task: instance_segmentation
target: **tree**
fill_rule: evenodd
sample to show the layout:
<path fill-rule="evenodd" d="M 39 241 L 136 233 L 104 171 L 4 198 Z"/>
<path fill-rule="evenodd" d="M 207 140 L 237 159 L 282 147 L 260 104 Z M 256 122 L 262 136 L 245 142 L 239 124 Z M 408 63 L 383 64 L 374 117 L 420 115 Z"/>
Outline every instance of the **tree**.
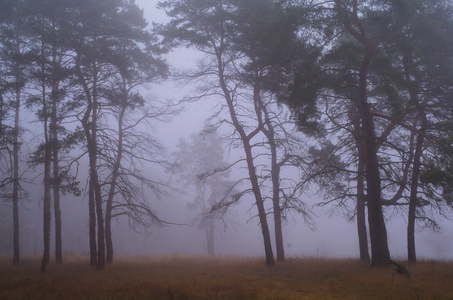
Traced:
<path fill-rule="evenodd" d="M 243 82 L 235 72 L 235 66 L 239 62 L 240 54 L 233 48 L 232 37 L 229 33 L 231 21 L 228 16 L 231 11 L 232 5 L 226 1 L 207 1 L 203 2 L 188 0 L 186 1 L 167 1 L 159 4 L 161 8 L 168 9 L 167 14 L 173 18 L 162 30 L 166 40 L 189 46 L 193 46 L 206 56 L 200 63 L 198 73 L 189 76 L 198 80 L 203 80 L 205 84 L 201 88 L 201 94 L 208 95 L 220 95 L 223 99 L 229 115 L 229 122 L 234 128 L 244 150 L 249 178 L 251 184 L 262 232 L 267 266 L 274 266 L 274 260 L 265 206 L 254 159 L 252 139 L 260 133 L 260 127 L 256 125 L 251 129 L 250 125 L 249 112 L 241 107 L 251 106 L 247 103 L 251 98 L 244 99 L 241 89 Z M 244 120 L 239 119 L 243 113 L 246 115 Z"/>
<path fill-rule="evenodd" d="M 323 87 L 318 93 L 325 124 L 324 133 L 331 134 L 337 143 L 335 150 L 326 151 L 327 157 L 338 158 L 345 164 L 340 165 L 334 160 L 327 159 L 319 165 L 321 169 L 314 169 L 310 176 L 321 175 L 330 178 L 329 167 L 335 167 L 334 174 L 356 174 L 357 186 L 357 204 L 356 208 L 360 245 L 366 245 L 365 226 L 359 224 L 359 219 L 363 219 L 362 196 L 367 202 L 373 257 L 371 265 L 383 265 L 387 259 L 388 248 L 385 236 L 385 224 L 382 217 L 383 206 L 409 207 L 408 239 L 409 261 L 415 261 L 415 247 L 413 236 L 415 219 L 433 221 L 422 210 L 429 202 L 421 200 L 422 191 L 419 185 L 420 159 L 427 155 L 424 140 L 435 141 L 435 135 L 426 131 L 433 127 L 426 121 L 435 120 L 440 116 L 435 99 L 442 99 L 449 83 L 439 78 L 448 78 L 448 72 L 438 66 L 440 56 L 448 63 L 449 58 L 440 54 L 449 52 L 437 42 L 445 39 L 445 28 L 449 28 L 448 21 L 441 26 L 432 24 L 433 15 L 443 20 L 441 11 L 448 15 L 448 9 L 439 2 L 407 1 L 396 1 L 386 5 L 378 3 L 374 6 L 354 1 L 347 3 L 335 1 L 335 11 L 341 26 L 331 30 L 337 38 L 323 53 L 321 76 L 313 75 Z M 435 51 L 425 49 L 426 37 L 426 28 L 434 28 L 430 35 L 435 38 L 430 43 Z M 347 191 L 350 186 L 336 183 L 330 184 L 334 189 Z M 351 160 L 344 155 L 350 151 L 358 158 Z M 348 170 L 351 161 L 357 166 L 355 170 Z M 337 197 L 343 202 L 350 192 Z M 367 181 L 361 180 L 364 170 Z M 375 198 L 376 189 L 381 193 Z M 355 142 L 355 147 L 351 147 L 351 141 Z"/>
<path fill-rule="evenodd" d="M 282 73 L 301 48 L 299 44 L 290 41 L 297 36 L 302 17 L 296 12 L 304 12 L 286 3 L 270 1 L 232 1 L 196 3 L 192 0 L 181 3 L 174 1 L 165 1 L 159 5 L 167 10 L 169 16 L 173 17 L 172 21 L 162 29 L 165 38 L 172 45 L 180 45 L 193 46 L 205 55 L 199 62 L 199 70 L 193 74 L 186 74 L 186 80 L 200 80 L 199 95 L 190 97 L 191 100 L 219 94 L 225 101 L 221 110 L 227 112 L 230 124 L 235 131 L 233 142 L 241 145 L 245 152 L 245 160 L 252 189 L 238 195 L 242 196 L 248 192 L 253 192 L 262 230 L 267 266 L 274 264 L 266 216 L 266 201 L 271 199 L 274 219 L 278 261 L 284 261 L 282 219 L 285 213 L 292 210 L 302 213 L 307 221 L 309 215 L 305 206 L 298 196 L 301 186 L 281 176 L 281 170 L 284 165 L 301 166 L 301 157 L 293 153 L 297 139 L 290 128 L 294 126 L 285 109 L 277 104 L 275 94 L 285 84 L 281 81 L 287 79 Z M 218 204 L 219 209 L 224 209 L 242 197 Z M 269 159 L 269 164 L 262 163 L 260 159 Z M 226 122 L 221 116 L 220 124 Z M 271 196 L 264 194 L 269 189 Z M 284 66 L 274 67 L 280 63 Z M 280 47 L 283 42 L 286 47 Z"/>
<path fill-rule="evenodd" d="M 212 215 L 211 210 L 220 200 L 230 197 L 234 194 L 234 190 L 235 182 L 227 180 L 230 175 L 229 165 L 225 162 L 223 157 L 224 147 L 223 143 L 216 132 L 211 129 L 209 124 L 205 124 L 204 130 L 199 134 L 195 135 L 191 135 L 189 143 L 182 138 L 177 146 L 178 150 L 173 153 L 175 160 L 175 170 L 179 175 L 178 182 L 184 182 L 186 187 L 193 185 L 196 189 L 196 195 L 193 201 L 187 205 L 190 208 L 199 211 L 198 219 L 198 227 L 205 232 L 207 247 L 207 252 L 210 256 L 215 254 L 214 248 L 215 232 L 215 220 L 216 214 Z"/>
<path fill-rule="evenodd" d="M 36 90 L 28 99 L 28 104 L 37 106 L 36 114 L 39 121 L 43 122 L 43 134 L 44 140 L 32 156 L 31 163 L 35 165 L 44 164 L 44 249 L 41 271 L 45 272 L 50 255 L 51 202 L 53 198 L 55 220 L 55 258 L 57 263 L 63 263 L 61 214 L 60 205 L 60 194 L 68 192 L 80 194 L 74 177 L 70 175 L 70 164 L 61 167 L 60 161 L 62 152 L 68 152 L 73 145 L 79 141 L 77 132 L 68 132 L 61 124 L 71 118 L 72 104 L 68 103 L 67 92 L 71 89 L 72 61 L 65 42 L 64 21 L 66 7 L 61 2 L 35 1 L 28 5 L 32 12 L 26 20 L 33 49 L 33 54 L 30 58 L 30 64 L 35 69 L 31 74 L 33 79 L 31 87 Z"/>
<path fill-rule="evenodd" d="M 26 36 L 22 21 L 26 16 L 23 9 L 25 5 L 24 1 L 19 1 L 13 5 L 11 1 L 3 1 L 1 6 L 6 9 L 1 11 L 6 15 L 2 18 L 1 29 L 1 54 L 3 79 L 5 80 L 1 85 L 2 111 L 5 107 L 5 103 L 11 103 L 12 110 L 14 115 L 14 120 L 11 126 L 4 127 L 4 123 L 2 121 L 2 130 L 5 129 L 6 144 L 11 144 L 12 149 L 7 148 L 8 155 L 11 160 L 8 167 L 10 173 L 8 182 L 2 181 L 2 186 L 12 185 L 11 200 L 13 211 L 13 246 L 14 250 L 13 259 L 13 264 L 18 265 L 20 261 L 19 228 L 19 213 L 20 187 L 21 176 L 19 168 L 20 158 L 20 138 L 22 131 L 20 119 L 22 92 L 26 82 L 25 58 L 28 50 L 26 43 Z"/>
<path fill-rule="evenodd" d="M 145 153 L 149 154 L 157 144 L 146 136 L 141 136 L 134 131 L 154 118 L 158 118 L 173 113 L 162 109 L 152 114 L 144 108 L 142 116 L 133 113 L 146 103 L 138 91 L 138 87 L 167 76 L 167 66 L 159 57 L 160 49 L 154 45 L 153 37 L 145 30 L 146 24 L 142 12 L 133 1 L 97 1 L 78 4 L 74 3 L 72 8 L 75 12 L 71 17 L 68 26 L 74 33 L 70 35 L 68 43 L 75 53 L 75 66 L 78 82 L 83 90 L 79 97 L 85 103 L 80 118 L 85 137 L 90 164 L 90 228 L 91 252 L 97 251 L 97 269 L 104 269 L 104 262 L 113 262 L 113 244 L 111 238 L 111 219 L 116 216 L 126 214 L 133 220 L 147 224 L 142 216 L 148 216 L 154 221 L 160 222 L 142 196 L 138 197 L 140 191 L 129 178 L 137 180 L 142 184 L 157 189 L 158 184 L 147 179 L 138 172 L 129 171 L 121 165 L 127 157 L 129 163 L 139 159 L 150 161 L 154 160 L 138 156 L 137 151 L 145 149 Z M 107 121 L 116 119 L 118 130 L 110 130 Z M 93 224 L 97 224 L 97 247 L 93 243 Z M 125 202 L 120 203 L 113 201 L 119 194 Z M 134 142 L 143 145 L 134 150 Z M 117 138 L 110 138 L 112 132 Z M 94 219 L 94 210 L 96 214 L 96 223 Z M 90 260 L 94 263 L 94 254 Z"/>

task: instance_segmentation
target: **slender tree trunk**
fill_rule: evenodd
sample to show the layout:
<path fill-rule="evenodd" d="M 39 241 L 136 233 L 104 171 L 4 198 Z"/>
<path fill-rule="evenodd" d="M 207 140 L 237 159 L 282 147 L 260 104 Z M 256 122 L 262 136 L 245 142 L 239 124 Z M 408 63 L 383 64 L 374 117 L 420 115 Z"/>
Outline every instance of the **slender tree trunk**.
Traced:
<path fill-rule="evenodd" d="M 127 99 L 124 99 L 118 119 L 118 133 L 117 156 L 114 165 L 112 175 L 108 197 L 106 206 L 105 221 L 106 250 L 106 263 L 113 263 L 113 246 L 111 225 L 113 200 L 115 193 L 119 171 L 121 164 L 122 157 L 123 151 L 123 120 L 126 109 L 126 103 Z"/>
<path fill-rule="evenodd" d="M 408 263 L 415 264 L 417 261 L 416 255 L 415 236 L 415 223 L 416 217 L 417 199 L 419 179 L 420 173 L 422 152 L 423 152 L 424 139 L 423 135 L 422 135 L 425 131 L 427 121 L 421 108 L 418 107 L 419 112 L 421 115 L 422 122 L 422 126 L 420 130 L 422 134 L 418 133 L 414 157 L 412 174 L 410 195 L 409 202 L 408 215 L 407 236 Z"/>
<path fill-rule="evenodd" d="M 82 73 L 80 66 L 80 55 L 76 59 L 76 69 L 77 75 L 83 87 L 88 103 L 83 117 L 81 121 L 86 139 L 89 159 L 90 179 L 90 187 L 92 187 L 93 199 L 94 204 L 93 205 L 97 221 L 97 258 L 96 265 L 98 270 L 104 269 L 105 265 L 105 235 L 102 197 L 101 188 L 97 171 L 97 157 L 98 153 L 97 144 L 97 136 L 96 132 L 97 124 L 97 75 L 98 77 L 96 63 L 93 63 L 92 92 L 90 89 Z M 93 218 L 90 219 L 90 231 L 91 229 L 91 222 L 93 222 Z M 90 251 L 93 250 L 93 246 L 91 245 Z M 90 208 L 90 216 L 91 214 L 91 206 Z M 92 258 L 90 258 L 90 262 L 92 262 Z M 90 244 L 91 242 L 91 235 L 90 237 Z"/>
<path fill-rule="evenodd" d="M 270 267 L 274 265 L 275 263 L 273 255 L 272 247 L 269 229 L 268 225 L 266 212 L 264 206 L 264 202 L 261 193 L 259 185 L 258 180 L 253 162 L 253 159 L 251 147 L 249 142 L 247 139 L 244 141 L 244 147 L 246 154 L 247 166 L 248 164 L 249 177 L 252 185 L 252 189 L 255 196 L 255 199 L 258 211 L 258 214 L 262 231 L 265 252 L 266 266 Z"/>
<path fill-rule="evenodd" d="M 262 232 L 265 254 L 266 266 L 270 267 L 275 265 L 269 228 L 267 220 L 267 216 L 255 168 L 253 157 L 252 148 L 250 142 L 251 138 L 260 132 L 260 128 L 257 128 L 249 134 L 247 134 L 239 121 L 236 113 L 233 99 L 228 88 L 223 74 L 224 66 L 222 60 L 222 52 L 217 52 L 217 64 L 219 71 L 219 83 L 226 101 L 233 125 L 239 134 L 243 143 L 244 150 L 245 152 L 248 171 L 253 193 L 255 197 L 255 201 L 258 211 L 258 215 Z"/>
<path fill-rule="evenodd" d="M 48 113 L 46 94 L 45 60 L 44 45 L 42 44 L 41 52 L 42 56 L 41 75 L 42 98 L 43 120 L 45 149 L 44 158 L 44 188 L 43 211 L 43 230 L 44 248 L 41 266 L 41 271 L 43 274 L 46 270 L 46 266 L 50 261 L 50 238 L 51 216 L 51 175 L 52 151 L 49 135 L 48 118 L 47 111 Z"/>
<path fill-rule="evenodd" d="M 97 157 L 98 153 L 97 142 L 97 113 L 98 109 L 97 96 L 97 65 L 94 66 L 93 98 L 91 126 L 89 123 L 85 128 L 89 132 L 91 128 L 91 139 L 88 144 L 88 148 L 90 163 L 90 167 L 95 195 L 95 200 L 97 224 L 97 245 L 98 249 L 97 264 L 97 269 L 100 270 L 104 269 L 105 265 L 105 235 L 104 222 L 102 197 L 101 188 L 97 171 Z"/>
<path fill-rule="evenodd" d="M 53 178 L 52 182 L 53 190 L 54 210 L 55 224 L 55 259 L 57 264 L 63 264 L 62 237 L 62 226 L 60 202 L 60 190 L 61 180 L 59 172 L 59 152 L 58 129 L 58 123 L 57 116 L 59 97 L 59 80 L 57 75 L 52 78 L 52 89 L 51 93 L 52 107 L 50 122 L 50 136 L 52 148 L 52 152 Z M 55 45 L 52 46 L 53 72 L 56 73 L 58 64 L 57 49 Z"/>
<path fill-rule="evenodd" d="M 274 219 L 275 233 L 275 237 L 277 256 L 277 261 L 281 262 L 285 261 L 284 245 L 283 240 L 282 220 L 281 216 L 282 214 L 280 204 L 279 176 L 279 175 L 275 173 L 279 173 L 279 170 L 272 170 L 273 194 L 273 205 Z M 274 165 L 275 168 L 279 169 L 280 168 Z"/>
<path fill-rule="evenodd" d="M 20 187 L 19 180 L 19 158 L 20 144 L 19 140 L 20 130 L 20 114 L 21 92 L 21 88 L 19 87 L 19 83 L 16 83 L 16 89 L 15 93 L 16 98 L 15 107 L 14 133 L 13 140 L 13 186 L 12 197 L 13 219 L 13 265 L 19 265 L 20 259 L 19 231 L 19 191 Z M 20 81 L 18 77 L 16 77 L 16 81 Z"/>
<path fill-rule="evenodd" d="M 360 261 L 368 263 L 370 262 L 370 258 L 368 248 L 368 238 L 366 224 L 366 217 L 365 208 L 366 204 L 365 191 L 365 163 L 364 142 L 364 138 L 361 124 L 356 105 L 352 104 L 349 113 L 349 118 L 353 126 L 353 135 L 356 145 L 358 154 L 357 177 L 357 202 L 356 206 L 357 212 L 357 225 L 360 257 Z"/>
<path fill-rule="evenodd" d="M 62 222 L 61 218 L 60 197 L 60 184 L 58 156 L 58 149 L 54 149 L 53 167 L 54 177 L 53 181 L 54 183 L 54 190 L 53 188 L 54 196 L 54 206 L 55 228 L 55 259 L 57 264 L 63 264 L 62 236 Z"/>
<path fill-rule="evenodd" d="M 51 216 L 51 158 L 49 146 L 49 140 L 46 143 L 45 151 L 44 182 L 44 189 L 43 212 L 43 220 L 44 248 L 42 260 L 41 265 L 41 271 L 43 274 L 46 270 L 46 266 L 50 261 L 50 238 Z"/>
<path fill-rule="evenodd" d="M 257 118 L 260 124 L 261 129 L 268 141 L 271 154 L 271 170 L 272 192 L 272 197 L 274 220 L 275 239 L 277 256 L 277 261 L 281 262 L 285 261 L 285 257 L 283 237 L 282 220 L 282 210 L 280 204 L 280 174 L 281 166 L 277 161 L 277 145 L 275 139 L 275 133 L 273 125 L 266 107 L 263 103 L 261 98 L 259 84 L 260 81 L 259 76 L 259 72 L 257 72 L 256 81 L 257 83 L 254 88 L 254 98 L 256 109 Z M 263 122 L 261 113 L 264 115 L 264 122 Z"/>
<path fill-rule="evenodd" d="M 360 254 L 360 261 L 368 263 L 370 262 L 370 258 L 368 248 L 368 240 L 366 224 L 366 219 L 365 208 L 366 204 L 364 192 L 364 163 L 362 158 L 359 158 L 358 170 L 357 187 L 357 223 L 359 244 Z"/>
<path fill-rule="evenodd" d="M 53 166 L 53 192 L 54 206 L 55 228 L 55 258 L 57 264 L 63 264 L 62 237 L 62 222 L 61 218 L 60 197 L 60 188 L 61 180 L 59 172 L 59 147 L 58 143 L 57 120 L 57 99 L 53 95 L 52 106 L 51 126 L 50 126 L 53 151 L 53 160 L 52 158 Z M 55 95 L 56 91 L 51 93 Z"/>
<path fill-rule="evenodd" d="M 97 265 L 97 256 L 96 235 L 96 219 L 95 202 L 95 198 L 93 182 L 91 179 L 91 175 L 90 173 L 89 192 L 89 227 L 89 234 L 90 256 L 90 265 L 95 266 Z"/>

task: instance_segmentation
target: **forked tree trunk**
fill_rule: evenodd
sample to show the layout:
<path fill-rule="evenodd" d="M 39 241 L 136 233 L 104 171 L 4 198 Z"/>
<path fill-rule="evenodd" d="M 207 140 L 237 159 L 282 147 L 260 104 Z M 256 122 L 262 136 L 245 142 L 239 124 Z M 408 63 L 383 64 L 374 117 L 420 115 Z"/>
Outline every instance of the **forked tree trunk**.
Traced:
<path fill-rule="evenodd" d="M 222 89 L 233 125 L 239 134 L 244 148 L 246 158 L 247 168 L 252 189 L 255 199 L 255 203 L 258 210 L 258 215 L 262 232 L 265 254 L 266 266 L 270 267 L 275 265 L 270 234 L 265 207 L 258 180 L 255 168 L 254 159 L 250 142 L 251 138 L 260 132 L 260 128 L 256 129 L 247 135 L 236 114 L 234 103 L 224 79 L 222 72 L 223 68 L 222 57 L 222 53 L 217 53 L 218 67 L 220 71 L 219 78 L 220 87 Z"/>

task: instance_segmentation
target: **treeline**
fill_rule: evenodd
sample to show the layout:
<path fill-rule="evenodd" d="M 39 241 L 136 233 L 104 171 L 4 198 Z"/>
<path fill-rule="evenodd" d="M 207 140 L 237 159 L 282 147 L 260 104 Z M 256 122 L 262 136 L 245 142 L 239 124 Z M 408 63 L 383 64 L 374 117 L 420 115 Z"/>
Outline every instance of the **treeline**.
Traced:
<path fill-rule="evenodd" d="M 19 205 L 22 176 L 20 160 L 22 125 L 21 111 L 26 107 L 35 112 L 43 138 L 41 145 L 29 156 L 29 164 L 43 166 L 44 252 L 41 269 L 44 273 L 50 256 L 50 222 L 53 203 L 57 264 L 62 262 L 60 195 L 64 193 L 80 194 L 77 169 L 81 156 L 88 156 L 89 170 L 90 263 L 101 269 L 114 258 L 110 223 L 115 216 L 126 215 L 134 222 L 146 225 L 164 222 L 155 215 L 145 194 L 163 195 L 166 187 L 141 175 L 141 164 L 165 164 L 159 144 L 146 131 L 146 123 L 174 113 L 178 107 L 152 102 L 140 93 L 149 83 L 164 79 L 169 75 L 168 66 L 160 56 L 177 47 L 191 47 L 202 54 L 197 67 L 173 76 L 198 88 L 183 100 L 190 101 L 207 98 L 219 104 L 205 132 L 212 132 L 221 127 L 229 147 L 243 151 L 240 159 L 228 165 L 208 162 L 214 169 L 192 176 L 201 181 L 238 166 L 243 167 L 248 174 L 225 192 L 218 188 L 216 200 L 209 201 L 210 209 L 203 208 L 203 218 L 222 217 L 230 207 L 248 195 L 253 197 L 262 233 L 267 265 L 273 266 L 274 257 L 268 220 L 272 215 L 277 261 L 285 261 L 282 225 L 291 213 L 301 214 L 309 225 L 313 222 L 309 206 L 303 201 L 306 188 L 318 188 L 325 198 L 319 205 L 331 205 L 346 213 L 346 217 L 357 221 L 361 260 L 380 267 L 390 259 L 385 221 L 385 211 L 397 211 L 407 219 L 408 262 L 416 263 L 415 238 L 416 222 L 436 228 L 436 214 L 448 216 L 452 198 L 453 38 L 453 8 L 449 2 L 432 0 L 364 1 L 180 0 L 163 1 L 157 5 L 171 17 L 167 24 L 155 24 L 149 32 L 142 12 L 132 0 L 53 0 L 15 1 L 1 0 L 0 107 L 2 197 L 11 204 L 14 223 L 14 264 L 19 264 Z M 301 177 L 296 179 L 286 176 L 288 170 L 297 170 Z M 239 182 L 247 186 L 238 192 Z"/>
<path fill-rule="evenodd" d="M 305 188 L 312 186 L 324 193 L 324 201 L 318 205 L 332 205 L 357 222 L 361 259 L 379 267 L 390 260 L 384 211 L 397 211 L 407 218 L 407 242 L 409 263 L 416 263 L 415 238 L 415 222 L 436 228 L 436 214 L 446 215 L 451 207 L 452 135 L 451 126 L 453 74 L 453 41 L 450 37 L 453 32 L 453 7 L 447 1 L 425 0 L 395 1 L 344 1 L 182 0 L 167 0 L 158 4 L 172 20 L 158 28 L 165 45 L 191 47 L 202 54 L 197 69 L 181 74 L 182 78 L 197 85 L 198 89 L 189 99 L 210 97 L 222 100 L 219 112 L 227 112 L 218 119 L 217 127 L 226 124 L 234 129 L 232 134 L 226 136 L 233 145 L 242 147 L 251 188 L 212 206 L 211 213 L 222 212 L 249 191 L 254 197 L 264 241 L 267 266 L 274 265 L 274 258 L 267 216 L 272 215 L 274 220 L 277 260 L 284 261 L 282 224 L 291 212 L 301 213 L 307 222 L 311 222 L 310 208 L 303 201 Z M 292 182 L 282 173 L 286 168 L 298 168 L 302 176 Z M 371 245 L 371 259 L 368 247 L 368 237 Z"/>
<path fill-rule="evenodd" d="M 20 169 L 21 137 L 24 131 L 21 111 L 26 108 L 34 111 L 44 139 L 33 153 L 27 153 L 27 163 L 34 165 L 43 165 L 44 250 L 41 271 L 45 272 L 50 255 L 50 244 L 51 212 L 54 211 L 55 229 L 56 263 L 62 263 L 62 257 L 60 195 L 66 193 L 81 194 L 81 189 L 76 177 L 81 156 L 88 156 L 89 166 L 89 186 L 88 191 L 89 207 L 90 263 L 102 269 L 105 263 L 113 261 L 112 231 L 111 226 L 112 218 L 121 215 L 127 215 L 132 223 L 150 224 L 161 221 L 154 213 L 144 195 L 145 186 L 158 194 L 163 191 L 159 184 L 142 175 L 140 163 L 157 160 L 161 147 L 149 134 L 140 132 L 146 129 L 147 122 L 163 117 L 172 112 L 161 105 L 157 106 L 142 96 L 138 88 L 166 77 L 168 72 L 168 66 L 160 56 L 163 52 L 156 43 L 156 38 L 146 30 L 147 24 L 141 10 L 131 1 L 1 1 L 1 83 L 0 87 L 1 103 L 1 143 L 2 179 L 1 186 L 4 199 L 12 204 L 14 224 L 14 264 L 19 264 L 19 218 L 18 209 L 21 191 L 22 173 Z"/>

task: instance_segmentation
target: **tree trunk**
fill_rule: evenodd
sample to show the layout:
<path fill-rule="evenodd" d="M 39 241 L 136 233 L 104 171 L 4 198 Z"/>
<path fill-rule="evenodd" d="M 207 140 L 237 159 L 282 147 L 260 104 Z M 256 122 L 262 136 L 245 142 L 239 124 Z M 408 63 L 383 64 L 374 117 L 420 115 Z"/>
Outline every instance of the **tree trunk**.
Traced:
<path fill-rule="evenodd" d="M 16 91 L 15 114 L 13 144 L 13 186 L 12 197 L 13 219 L 13 265 L 19 265 L 20 259 L 19 231 L 19 187 L 20 189 L 19 180 L 19 158 L 20 144 L 19 140 L 20 130 L 20 112 L 21 92 L 21 88 L 19 87 L 19 83 L 16 83 Z M 20 81 L 18 77 L 16 77 L 16 81 Z"/>
<path fill-rule="evenodd" d="M 54 210 L 55 224 L 55 259 L 57 264 L 63 264 L 62 243 L 62 226 L 60 202 L 60 188 L 61 180 L 59 172 L 59 158 L 58 125 L 57 115 L 59 96 L 58 97 L 59 85 L 58 77 L 56 76 L 53 78 L 51 95 L 52 105 L 52 109 L 50 123 L 50 133 L 53 158 L 52 157 L 53 169 L 53 181 L 52 179 L 53 187 Z M 57 59 L 56 48 L 57 47 L 53 46 L 53 62 L 54 72 L 56 72 Z"/>
<path fill-rule="evenodd" d="M 366 147 L 366 160 L 367 196 L 368 218 L 370 234 L 372 257 L 371 262 L 372 266 L 384 266 L 390 258 L 387 240 L 387 235 L 385 223 L 382 210 L 381 197 L 381 189 L 379 169 L 376 150 L 376 141 L 373 122 L 370 110 L 366 102 L 363 108 L 363 119 Z"/>
<path fill-rule="evenodd" d="M 218 66 L 219 70 L 219 82 L 225 98 L 233 125 L 239 134 L 243 143 L 246 159 L 248 171 L 253 193 L 255 197 L 255 203 L 257 207 L 263 239 L 265 254 L 266 266 L 270 267 L 275 265 L 270 234 L 267 219 L 267 215 L 265 210 L 263 198 L 262 197 L 253 159 L 252 148 L 250 144 L 250 139 L 260 131 L 259 127 L 247 135 L 244 129 L 240 123 L 237 117 L 234 104 L 226 83 L 225 83 L 223 75 L 223 69 L 224 67 L 222 61 L 221 53 L 217 53 Z"/>
<path fill-rule="evenodd" d="M 54 149 L 53 167 L 54 177 L 53 181 L 54 183 L 54 206 L 55 228 L 55 259 L 57 264 L 63 264 L 62 238 L 62 222 L 61 218 L 60 197 L 60 180 L 59 176 L 58 149 Z"/>
<path fill-rule="evenodd" d="M 252 150 L 248 140 L 246 139 L 244 142 L 244 149 L 245 149 L 248 168 L 249 173 L 249 177 L 252 185 L 252 189 L 255 196 L 255 201 L 257 206 L 260 223 L 262 231 L 265 252 L 266 266 L 270 267 L 274 265 L 275 263 L 273 255 L 272 247 L 269 229 L 268 225 L 266 212 L 264 207 L 264 203 L 259 186 L 258 180 L 253 162 Z"/>
<path fill-rule="evenodd" d="M 370 108 L 368 103 L 367 90 L 367 77 L 369 65 L 373 56 L 373 50 L 367 47 L 365 55 L 362 62 L 362 66 L 359 73 L 359 102 L 358 109 L 360 114 L 363 127 L 363 131 L 365 138 L 365 167 L 367 183 L 367 195 L 368 217 L 371 245 L 372 256 L 371 261 L 372 266 L 384 266 L 390 258 L 388 247 L 387 235 L 385 223 L 382 210 L 381 195 L 381 184 L 379 167 L 377 155 L 377 146 L 374 125 Z"/>
<path fill-rule="evenodd" d="M 95 196 L 95 201 L 97 225 L 97 248 L 98 252 L 97 261 L 97 269 L 100 270 L 104 269 L 105 265 L 105 236 L 104 223 L 103 208 L 101 188 L 97 171 L 97 157 L 98 153 L 97 142 L 97 112 L 98 108 L 97 97 L 97 67 L 95 64 L 94 66 L 93 95 L 91 124 L 86 123 L 84 128 L 90 138 L 88 141 L 88 149 L 90 164 L 90 171 L 91 171 Z M 91 136 L 90 133 L 90 128 L 91 130 Z"/>
<path fill-rule="evenodd" d="M 41 265 L 41 271 L 43 274 L 46 270 L 46 266 L 50 261 L 50 237 L 51 215 L 51 159 L 49 143 L 47 140 L 45 149 L 44 184 L 44 189 L 43 212 L 43 232 L 44 248 L 42 260 Z"/>
<path fill-rule="evenodd" d="M 359 244 L 360 256 L 360 261 L 368 263 L 370 262 L 370 258 L 368 248 L 368 240 L 366 224 L 365 209 L 366 202 L 364 192 L 364 164 L 363 159 L 359 157 L 358 171 L 357 186 L 357 223 Z"/>
<path fill-rule="evenodd" d="M 280 204 L 280 170 L 281 166 L 277 161 L 277 145 L 275 141 L 275 132 L 266 107 L 263 103 L 261 98 L 259 84 L 258 82 L 260 82 L 258 72 L 257 73 L 256 84 L 254 88 L 254 99 L 257 108 L 256 110 L 257 118 L 262 128 L 262 130 L 268 141 L 271 154 L 271 170 L 272 192 L 272 197 L 274 220 L 275 239 L 277 255 L 277 261 L 281 262 L 285 261 L 284 244 L 283 240 L 282 219 L 282 212 Z M 262 118 L 261 114 L 264 114 L 264 125 Z"/>
<path fill-rule="evenodd" d="M 368 263 L 370 262 L 370 258 L 368 248 L 368 238 L 366 224 L 366 218 L 365 207 L 366 203 L 365 192 L 365 165 L 364 142 L 364 138 L 361 124 L 356 105 L 352 104 L 349 113 L 349 119 L 353 126 L 353 135 L 356 145 L 358 154 L 357 177 L 357 201 L 356 205 L 357 213 L 357 225 L 360 257 L 360 261 Z"/>
<path fill-rule="evenodd" d="M 417 261 L 416 255 L 415 238 L 415 224 L 416 216 L 417 200 L 419 177 L 420 176 L 421 158 L 423 149 L 424 139 L 423 135 L 419 133 L 417 136 L 417 139 L 414 157 L 412 176 L 411 183 L 411 188 L 409 201 L 408 214 L 407 237 L 408 263 L 415 264 Z M 426 124 L 426 119 L 423 115 L 424 113 L 419 107 L 419 110 L 422 115 L 421 117 L 422 121 L 422 128 L 419 130 L 423 133 L 425 132 Z"/>
<path fill-rule="evenodd" d="M 48 117 L 47 113 L 46 84 L 45 67 L 44 44 L 41 49 L 42 53 L 41 78 L 42 98 L 43 120 L 45 152 L 44 155 L 44 180 L 43 178 L 44 186 L 43 209 L 43 232 L 44 248 L 41 266 L 41 271 L 43 274 L 46 270 L 46 266 L 50 261 L 50 238 L 51 216 L 51 176 L 52 150 L 49 136 Z"/>
<path fill-rule="evenodd" d="M 120 113 L 118 117 L 118 133 L 117 156 L 113 168 L 112 175 L 108 197 L 106 206 L 105 219 L 105 225 L 106 247 L 106 263 L 113 263 L 113 246 L 111 226 L 113 200 L 115 193 L 119 171 L 121 164 L 123 149 L 123 120 L 126 109 L 126 103 L 127 99 L 123 99 L 124 101 L 122 105 Z M 124 90 L 125 94 L 126 94 L 125 88 Z"/>
<path fill-rule="evenodd" d="M 90 257 L 90 265 L 92 266 L 96 266 L 97 264 L 97 257 L 96 234 L 96 221 L 95 202 L 95 198 L 94 191 L 93 182 L 91 179 L 91 175 L 90 173 L 89 192 L 89 199 L 88 203 L 89 205 L 89 235 Z"/>
<path fill-rule="evenodd" d="M 280 204 L 280 200 L 279 195 L 280 197 L 279 182 L 279 175 L 272 175 L 273 187 L 273 205 L 274 219 L 275 233 L 275 237 L 277 256 L 277 261 L 281 262 L 285 261 L 284 245 L 283 240 L 282 220 L 281 215 L 282 214 Z"/>
<path fill-rule="evenodd" d="M 102 197 L 101 188 L 97 171 L 97 157 L 98 153 L 97 146 L 97 136 L 96 132 L 97 124 L 97 75 L 98 77 L 96 63 L 93 62 L 92 93 L 82 73 L 80 66 L 81 57 L 79 55 L 76 59 L 76 69 L 77 75 L 83 87 L 88 103 L 83 117 L 81 121 L 86 139 L 89 159 L 90 179 L 90 187 L 92 187 L 92 195 L 94 211 L 97 221 L 97 259 L 96 263 L 97 269 L 102 270 L 105 266 L 105 241 L 104 220 L 102 204 Z M 90 217 L 90 235 L 91 233 L 91 223 L 94 219 Z M 93 245 L 91 245 L 90 251 L 93 251 Z M 91 214 L 91 205 L 90 207 L 90 216 Z M 92 263 L 92 258 L 89 259 Z M 91 235 L 90 237 L 90 244 L 91 242 Z"/>

